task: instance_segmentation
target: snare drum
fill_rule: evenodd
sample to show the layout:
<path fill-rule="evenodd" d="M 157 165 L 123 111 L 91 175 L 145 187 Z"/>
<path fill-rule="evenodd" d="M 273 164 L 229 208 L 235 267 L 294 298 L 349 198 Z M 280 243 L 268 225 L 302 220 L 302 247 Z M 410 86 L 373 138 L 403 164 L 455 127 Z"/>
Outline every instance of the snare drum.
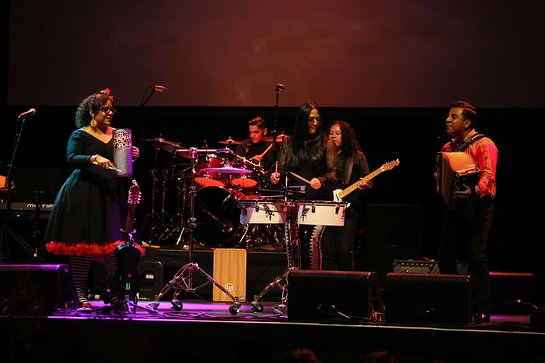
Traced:
<path fill-rule="evenodd" d="M 283 206 L 281 201 L 264 200 L 246 199 L 238 200 L 238 204 L 240 211 L 240 224 L 282 224 L 286 222 L 288 213 Z"/>
<path fill-rule="evenodd" d="M 314 201 L 311 200 L 307 201 L 297 201 L 298 211 L 297 216 L 298 224 L 305 225 L 314 225 L 337 226 L 344 226 L 346 208 L 348 203 L 344 202 L 322 201 Z"/>

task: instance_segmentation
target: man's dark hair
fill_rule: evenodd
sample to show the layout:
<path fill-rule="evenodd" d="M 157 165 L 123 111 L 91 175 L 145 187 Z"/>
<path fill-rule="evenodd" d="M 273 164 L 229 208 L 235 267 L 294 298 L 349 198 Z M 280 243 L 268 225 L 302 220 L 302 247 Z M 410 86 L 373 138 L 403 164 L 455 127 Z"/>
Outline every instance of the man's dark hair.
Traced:
<path fill-rule="evenodd" d="M 471 127 L 474 128 L 476 123 L 477 115 L 476 109 L 473 105 L 466 101 L 455 101 L 451 106 L 451 108 L 458 107 L 463 108 L 462 115 L 467 119 L 471 120 Z"/>
<path fill-rule="evenodd" d="M 257 116 L 253 118 L 248 122 L 248 126 L 252 126 L 254 125 L 258 127 L 259 129 L 263 129 L 267 127 L 265 119 L 264 120 L 261 116 Z"/>

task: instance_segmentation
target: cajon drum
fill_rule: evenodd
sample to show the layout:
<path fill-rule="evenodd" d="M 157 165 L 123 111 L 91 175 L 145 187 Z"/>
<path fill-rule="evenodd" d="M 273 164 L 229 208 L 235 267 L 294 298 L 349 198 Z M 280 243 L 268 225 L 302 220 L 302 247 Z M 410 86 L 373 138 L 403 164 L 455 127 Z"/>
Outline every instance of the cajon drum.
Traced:
<path fill-rule="evenodd" d="M 240 297 L 239 301 L 245 301 L 246 295 L 247 254 L 245 249 L 231 248 L 215 248 L 213 254 L 213 278 L 235 297 Z M 215 285 L 213 287 L 213 301 L 222 302 L 232 302 L 233 300 Z"/>

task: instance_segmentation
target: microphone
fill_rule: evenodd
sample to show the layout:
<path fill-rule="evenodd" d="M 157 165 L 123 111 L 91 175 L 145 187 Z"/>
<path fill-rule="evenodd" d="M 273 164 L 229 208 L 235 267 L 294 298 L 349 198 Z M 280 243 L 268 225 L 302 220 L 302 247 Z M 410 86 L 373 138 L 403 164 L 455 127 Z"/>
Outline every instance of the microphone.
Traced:
<path fill-rule="evenodd" d="M 158 85 L 153 85 L 152 87 L 153 91 L 161 93 L 164 93 L 168 91 L 168 88 L 166 86 Z"/>
<path fill-rule="evenodd" d="M 282 84 L 278 83 L 277 85 L 276 83 L 276 90 L 281 90 L 285 89 L 285 86 Z"/>
<path fill-rule="evenodd" d="M 29 110 L 22 113 L 17 117 L 19 118 L 29 116 L 34 116 L 36 112 L 36 109 L 34 108 L 33 108 L 29 109 Z"/>

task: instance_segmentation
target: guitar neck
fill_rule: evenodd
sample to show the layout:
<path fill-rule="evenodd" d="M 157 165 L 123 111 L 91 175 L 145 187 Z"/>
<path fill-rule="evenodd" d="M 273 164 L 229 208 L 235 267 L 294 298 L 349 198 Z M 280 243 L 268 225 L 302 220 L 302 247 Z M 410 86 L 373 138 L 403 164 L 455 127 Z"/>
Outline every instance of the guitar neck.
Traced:
<path fill-rule="evenodd" d="M 128 233 L 132 231 L 134 221 L 136 205 L 129 205 L 126 222 L 125 231 Z"/>
<path fill-rule="evenodd" d="M 359 180 L 340 192 L 339 194 L 339 198 L 341 199 L 345 197 L 351 193 L 359 187 L 359 185 L 367 182 L 382 172 L 383 172 L 383 167 L 379 168 L 360 179 Z"/>

